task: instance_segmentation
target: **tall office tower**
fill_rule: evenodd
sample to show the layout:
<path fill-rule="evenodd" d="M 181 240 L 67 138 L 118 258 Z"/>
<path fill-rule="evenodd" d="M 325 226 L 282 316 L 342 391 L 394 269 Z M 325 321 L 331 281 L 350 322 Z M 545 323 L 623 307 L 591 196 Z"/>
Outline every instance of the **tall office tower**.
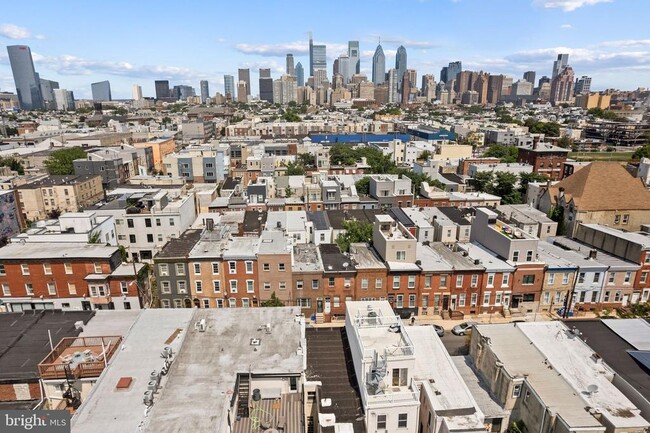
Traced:
<path fill-rule="evenodd" d="M 552 79 L 551 86 L 550 101 L 555 105 L 565 102 L 570 102 L 573 100 L 574 80 L 574 71 L 568 64 L 556 77 Z"/>
<path fill-rule="evenodd" d="M 456 77 L 456 81 L 454 90 L 459 95 L 467 91 L 472 89 L 472 83 L 471 81 L 473 73 L 472 71 L 461 71 Z"/>
<path fill-rule="evenodd" d="M 323 69 L 316 69 L 314 72 L 315 74 L 313 78 L 314 86 L 314 90 L 318 90 L 318 88 L 322 86 L 322 87 L 327 88 L 329 87 L 329 83 L 327 75 L 327 71 Z"/>
<path fill-rule="evenodd" d="M 553 68 L 552 75 L 551 79 L 553 79 L 562 72 L 562 71 L 568 64 L 568 60 L 569 54 L 558 54 L 557 59 L 553 64 Z"/>
<path fill-rule="evenodd" d="M 400 85 L 401 91 L 401 103 L 404 104 L 408 104 L 409 102 L 411 91 L 411 82 L 409 77 L 408 70 L 407 71 L 403 76 L 402 79 L 401 87 Z"/>
<path fill-rule="evenodd" d="M 165 98 L 169 98 L 170 96 L 170 90 L 169 81 L 167 80 L 156 80 L 155 83 L 155 89 L 156 99 L 159 100 Z"/>
<path fill-rule="evenodd" d="M 287 54 L 286 57 L 286 74 L 291 76 L 295 76 L 294 58 L 293 54 Z"/>
<path fill-rule="evenodd" d="M 209 91 L 209 84 L 207 80 L 201 80 L 200 83 L 200 91 L 201 99 L 202 103 L 206 103 L 210 96 Z"/>
<path fill-rule="evenodd" d="M 351 70 L 351 75 L 358 74 L 360 73 L 360 60 L 359 41 L 348 41 L 348 56 L 350 60 Z"/>
<path fill-rule="evenodd" d="M 523 74 L 523 79 L 534 85 L 535 84 L 536 72 L 534 71 L 528 71 Z"/>
<path fill-rule="evenodd" d="M 478 96 L 478 104 L 484 105 L 488 103 L 489 74 L 481 71 L 481 72 L 477 74 L 474 80 L 473 86 L 473 90 L 477 92 Z"/>
<path fill-rule="evenodd" d="M 436 91 L 435 86 L 436 88 L 436 83 L 433 74 L 424 74 L 422 77 L 422 86 L 421 91 L 422 95 L 426 97 L 426 101 L 429 102 L 435 99 Z"/>
<path fill-rule="evenodd" d="M 8 55 L 16 88 L 18 100 L 21 109 L 26 110 L 33 110 L 43 108 L 43 100 L 41 92 L 40 80 L 34 68 L 30 47 L 23 45 L 14 45 L 12 46 L 7 46 Z"/>
<path fill-rule="evenodd" d="M 172 93 L 172 97 L 178 100 L 186 100 L 188 97 L 195 96 L 195 91 L 191 86 L 185 85 L 178 85 L 173 87 Z"/>
<path fill-rule="evenodd" d="M 407 70 L 404 75 L 408 75 L 412 91 L 416 91 L 417 93 L 417 73 L 416 69 L 407 69 Z"/>
<path fill-rule="evenodd" d="M 383 51 L 382 47 L 379 43 L 373 56 L 372 67 L 372 81 L 376 86 L 380 85 L 385 82 L 386 76 L 386 72 L 385 55 Z"/>
<path fill-rule="evenodd" d="M 224 75 L 224 94 L 227 99 L 229 99 L 233 100 L 236 98 L 235 85 L 234 76 L 230 75 Z"/>
<path fill-rule="evenodd" d="M 440 77 L 440 81 L 444 83 L 446 83 L 448 79 L 448 66 L 447 68 L 446 66 L 441 68 Z"/>
<path fill-rule="evenodd" d="M 511 96 L 529 96 L 533 94 L 533 84 L 524 79 L 516 81 L 512 86 Z"/>
<path fill-rule="evenodd" d="M 338 72 L 343 78 L 345 84 L 350 83 L 353 73 L 352 72 L 352 62 L 351 58 L 346 55 L 341 55 L 338 59 Z"/>
<path fill-rule="evenodd" d="M 398 86 L 401 88 L 402 79 L 406 71 L 407 67 L 407 55 L 405 47 L 401 45 L 398 49 L 396 54 L 395 65 L 395 69 L 397 70 L 397 74 Z"/>
<path fill-rule="evenodd" d="M 313 55 L 313 37 L 312 32 L 309 32 L 309 76 L 314 76 Z"/>
<path fill-rule="evenodd" d="M 590 91 L 590 87 L 592 78 L 587 76 L 582 76 L 581 78 L 576 81 L 575 88 L 575 93 L 576 95 L 580 94 L 589 93 Z"/>
<path fill-rule="evenodd" d="M 546 76 L 542 76 L 539 80 L 538 85 L 538 87 L 540 87 L 545 83 L 551 84 L 551 80 L 550 78 Z"/>
<path fill-rule="evenodd" d="M 388 103 L 399 103 L 398 94 L 398 73 L 397 69 L 389 69 L 388 76 Z"/>
<path fill-rule="evenodd" d="M 301 87 L 305 85 L 304 74 L 304 69 L 300 61 L 296 65 L 295 70 L 295 74 L 297 81 L 297 87 Z"/>
<path fill-rule="evenodd" d="M 339 89 L 344 87 L 344 78 L 340 73 L 336 73 L 333 75 L 332 82 L 332 86 L 334 90 Z"/>
<path fill-rule="evenodd" d="M 274 84 L 273 80 L 271 76 L 271 70 L 268 68 L 259 68 L 259 94 L 260 100 L 268 101 L 269 102 L 273 102 L 274 97 L 273 92 L 273 88 Z"/>
<path fill-rule="evenodd" d="M 246 68 L 244 69 L 240 68 L 238 71 L 238 79 L 240 82 L 243 81 L 246 83 L 246 96 L 248 96 L 251 94 L 250 91 L 251 88 L 250 83 L 250 69 Z"/>
<path fill-rule="evenodd" d="M 137 85 L 138 84 L 133 84 L 132 87 L 132 98 L 134 101 L 138 101 L 143 99 L 142 94 L 142 90 L 141 86 Z"/>
<path fill-rule="evenodd" d="M 513 82 L 513 78 L 508 76 L 504 76 L 503 80 L 503 84 L 501 92 L 502 97 L 503 96 L 510 96 Z"/>
<path fill-rule="evenodd" d="M 110 82 L 107 80 L 99 82 L 93 83 L 91 85 L 92 93 L 92 97 L 94 101 L 111 101 L 112 99 L 111 95 Z"/>
<path fill-rule="evenodd" d="M 503 88 L 504 75 L 489 75 L 488 80 L 488 86 L 487 99 L 488 103 L 495 105 L 500 101 L 501 97 L 502 88 Z"/>
<path fill-rule="evenodd" d="M 55 81 L 39 78 L 40 88 L 44 106 L 48 110 L 52 109 L 56 109 L 56 105 L 54 93 L 54 89 L 59 89 L 59 83 Z"/>
<path fill-rule="evenodd" d="M 339 59 L 337 58 L 338 59 L 334 59 L 333 63 L 333 67 L 332 74 L 334 75 L 339 74 Z"/>
<path fill-rule="evenodd" d="M 446 83 L 453 80 L 457 79 L 457 75 L 461 72 L 462 72 L 462 63 L 461 61 L 457 61 L 455 62 L 450 62 L 447 68 L 447 80 L 443 81 Z"/>
<path fill-rule="evenodd" d="M 246 103 L 248 102 L 247 85 L 246 81 L 242 80 L 238 80 L 237 91 L 237 101 L 239 102 Z"/>
<path fill-rule="evenodd" d="M 315 71 L 319 69 L 327 70 L 326 51 L 326 45 L 314 45 L 313 40 L 312 34 L 313 33 L 309 32 L 309 43 L 310 65 L 310 76 L 315 76 Z"/>
<path fill-rule="evenodd" d="M 285 74 L 279 79 L 273 81 L 272 94 L 272 103 L 287 104 L 290 102 L 296 102 L 298 97 L 297 93 L 297 83 L 295 77 L 290 75 Z"/>
<path fill-rule="evenodd" d="M 56 110 L 63 111 L 70 111 L 75 109 L 75 105 L 73 92 L 65 89 L 54 89 L 53 93 L 55 98 Z"/>

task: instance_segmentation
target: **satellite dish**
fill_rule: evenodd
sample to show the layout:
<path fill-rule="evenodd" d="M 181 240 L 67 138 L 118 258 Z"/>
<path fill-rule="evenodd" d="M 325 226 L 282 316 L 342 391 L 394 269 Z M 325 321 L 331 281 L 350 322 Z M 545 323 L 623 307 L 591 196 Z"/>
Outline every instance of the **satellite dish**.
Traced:
<path fill-rule="evenodd" d="M 591 394 L 597 393 L 599 388 L 597 385 L 593 384 L 592 384 L 587 387 L 587 391 Z"/>

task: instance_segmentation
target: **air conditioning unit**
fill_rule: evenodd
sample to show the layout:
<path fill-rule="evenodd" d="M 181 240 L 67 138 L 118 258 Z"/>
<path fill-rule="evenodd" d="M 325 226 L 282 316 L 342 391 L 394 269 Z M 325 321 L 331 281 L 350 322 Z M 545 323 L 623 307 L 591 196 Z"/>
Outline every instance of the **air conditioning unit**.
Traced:
<path fill-rule="evenodd" d="M 345 283 L 344 286 L 346 288 L 350 288 L 351 286 L 351 284 L 349 283 Z"/>

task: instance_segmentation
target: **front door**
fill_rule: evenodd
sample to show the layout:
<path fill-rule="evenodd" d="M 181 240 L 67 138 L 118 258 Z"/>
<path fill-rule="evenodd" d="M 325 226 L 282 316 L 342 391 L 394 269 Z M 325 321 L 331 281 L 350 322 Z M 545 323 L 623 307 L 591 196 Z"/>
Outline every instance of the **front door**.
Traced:
<path fill-rule="evenodd" d="M 632 298 L 631 304 L 635 304 L 639 302 L 639 293 L 633 293 Z"/>
<path fill-rule="evenodd" d="M 331 299 L 328 295 L 328 297 L 325 297 L 325 301 L 324 312 L 325 314 L 329 314 L 331 311 Z"/>
<path fill-rule="evenodd" d="M 316 312 L 319 313 L 323 313 L 323 300 L 322 298 L 318 298 L 316 304 L 317 304 L 317 308 Z"/>
<path fill-rule="evenodd" d="M 455 310 L 456 308 L 456 301 L 457 297 L 456 295 L 452 295 L 451 298 L 451 310 Z"/>
<path fill-rule="evenodd" d="M 510 295 L 509 293 L 505 293 L 503 296 L 502 301 L 504 309 L 510 308 L 509 307 L 510 299 Z"/>
<path fill-rule="evenodd" d="M 622 306 L 627 306 L 629 299 L 629 294 L 628 296 L 627 294 L 623 296 L 622 302 Z"/>
<path fill-rule="evenodd" d="M 443 300 L 442 309 L 443 311 L 448 309 L 449 307 L 449 295 L 443 295 Z"/>
<path fill-rule="evenodd" d="M 517 308 L 521 300 L 521 295 L 516 295 L 512 297 L 512 308 Z"/>

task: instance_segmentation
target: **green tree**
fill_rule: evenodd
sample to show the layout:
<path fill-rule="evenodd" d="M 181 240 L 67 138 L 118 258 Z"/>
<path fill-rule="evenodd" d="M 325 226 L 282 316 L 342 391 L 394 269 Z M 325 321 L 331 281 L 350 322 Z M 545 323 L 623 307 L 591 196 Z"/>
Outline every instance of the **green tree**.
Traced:
<path fill-rule="evenodd" d="M 481 114 L 483 110 L 482 106 L 478 105 L 473 105 L 468 108 L 467 109 L 466 111 L 471 114 Z"/>
<path fill-rule="evenodd" d="M 497 171 L 494 175 L 494 181 L 492 189 L 490 193 L 501 197 L 504 204 L 516 204 L 521 203 L 521 195 L 515 186 L 518 180 L 517 175 L 509 172 Z"/>
<path fill-rule="evenodd" d="M 477 172 L 472 179 L 472 183 L 476 191 L 489 193 L 492 191 L 494 179 L 494 173 L 490 171 L 483 172 Z"/>
<path fill-rule="evenodd" d="M 275 291 L 274 292 L 273 291 L 269 300 L 262 301 L 260 304 L 263 307 L 283 307 L 284 303 L 276 296 Z"/>
<path fill-rule="evenodd" d="M 558 146 L 564 148 L 571 148 L 573 144 L 573 141 L 569 136 L 563 135 L 558 142 Z"/>
<path fill-rule="evenodd" d="M 557 235 L 561 236 L 565 235 L 566 229 L 564 217 L 564 208 L 561 206 L 555 206 L 550 210 L 549 214 L 549 218 L 554 221 L 558 223 L 557 230 Z"/>
<path fill-rule="evenodd" d="M 650 144 L 648 144 L 636 149 L 632 156 L 632 159 L 636 159 L 639 160 L 642 158 L 650 158 Z"/>
<path fill-rule="evenodd" d="M 546 182 L 549 178 L 545 176 L 537 173 L 530 172 L 532 173 L 521 173 L 519 176 L 519 191 L 522 197 L 526 195 L 529 182 Z"/>
<path fill-rule="evenodd" d="M 310 153 L 302 153 L 297 155 L 297 159 L 298 163 L 304 167 L 316 167 L 316 159 L 314 155 Z"/>
<path fill-rule="evenodd" d="M 102 243 L 101 232 L 96 230 L 91 232 L 88 237 L 88 243 L 91 244 L 100 244 Z"/>
<path fill-rule="evenodd" d="M 305 170 L 302 166 L 297 163 L 293 161 L 291 161 L 286 164 L 287 169 L 286 172 L 287 177 L 288 176 L 295 175 L 305 175 Z"/>
<path fill-rule="evenodd" d="M 124 116 L 128 114 L 128 110 L 127 109 L 123 107 L 119 107 L 114 110 L 114 114 L 120 116 Z"/>
<path fill-rule="evenodd" d="M 50 219 L 57 219 L 61 216 L 62 212 L 59 208 L 55 208 L 57 209 L 52 209 L 46 213 L 47 218 Z"/>
<path fill-rule="evenodd" d="M 24 175 L 24 167 L 22 163 L 16 159 L 11 157 L 7 158 L 4 158 L 0 157 L 0 166 L 5 166 L 10 168 L 10 170 L 15 171 L 20 175 Z"/>
<path fill-rule="evenodd" d="M 369 243 L 372 241 L 373 225 L 366 221 L 349 220 L 343 222 L 343 226 L 346 230 L 345 233 L 341 234 L 337 237 L 336 242 L 340 249 L 345 252 L 349 251 L 350 244 L 358 242 L 364 242 Z"/>
<path fill-rule="evenodd" d="M 588 114 L 601 119 L 615 121 L 624 121 L 625 119 L 613 112 L 609 110 L 604 110 L 598 107 L 588 109 Z"/>
<path fill-rule="evenodd" d="M 86 152 L 80 147 L 71 147 L 58 150 L 51 153 L 49 158 L 44 162 L 49 174 L 54 175 L 69 175 L 74 174 L 73 160 L 77 159 L 86 159 Z"/>
<path fill-rule="evenodd" d="M 355 183 L 356 190 L 358 195 L 369 195 L 369 191 L 370 177 L 366 176 L 365 176 L 359 180 Z"/>
<path fill-rule="evenodd" d="M 501 162 L 508 163 L 513 163 L 517 161 L 518 153 L 518 148 L 514 146 L 505 146 L 498 144 L 492 144 L 484 154 L 485 157 L 494 157 L 499 158 Z"/>
<path fill-rule="evenodd" d="M 426 161 L 430 158 L 432 157 L 432 153 L 428 150 L 424 150 L 419 156 L 417 159 L 422 161 Z"/>
<path fill-rule="evenodd" d="M 123 262 L 127 262 L 128 260 L 129 255 L 126 247 L 122 245 L 119 245 L 118 248 L 122 261 Z"/>
<path fill-rule="evenodd" d="M 282 117 L 285 121 L 290 122 L 301 122 L 302 118 L 293 111 L 291 110 L 287 110 Z"/>
<path fill-rule="evenodd" d="M 285 197 L 289 198 L 290 197 L 292 196 L 292 190 L 290 186 L 287 186 L 285 189 Z"/>

